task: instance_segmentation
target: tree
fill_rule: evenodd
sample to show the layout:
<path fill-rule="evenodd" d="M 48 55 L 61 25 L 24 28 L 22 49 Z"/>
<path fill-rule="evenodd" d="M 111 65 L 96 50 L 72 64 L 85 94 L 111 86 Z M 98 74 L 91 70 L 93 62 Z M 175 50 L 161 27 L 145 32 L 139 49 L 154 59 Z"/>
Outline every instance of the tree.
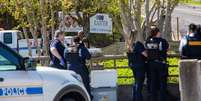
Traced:
<path fill-rule="evenodd" d="M 57 11 L 61 9 L 60 5 L 59 5 L 61 1 L 55 0 L 5 0 L 0 2 L 1 4 L 5 4 L 6 11 L 16 18 L 14 19 L 16 19 L 19 24 L 17 27 L 18 28 L 22 28 L 24 32 L 24 33 L 31 32 L 31 35 L 36 43 L 37 50 L 39 57 L 41 49 L 39 45 L 38 39 L 39 37 L 38 33 L 42 32 L 41 33 L 43 42 L 44 49 L 43 47 L 44 53 L 44 55 L 47 55 L 48 53 L 49 39 L 49 34 L 53 34 L 54 32 L 57 19 L 55 16 Z M 29 35 L 25 34 L 27 41 L 27 43 L 29 43 L 28 40 L 28 36 Z M 30 50 L 29 55 L 32 56 L 31 54 L 31 50 Z M 50 8 L 50 12 L 48 11 Z M 29 29 L 27 32 L 27 28 Z M 51 31 L 48 30 L 52 29 L 51 30 Z M 50 32 L 52 33 L 49 33 Z"/>
<path fill-rule="evenodd" d="M 164 37 L 170 40 L 171 27 L 171 15 L 176 5 L 178 4 L 179 0 L 121 0 L 1 0 L 1 2 L 5 2 L 7 8 L 9 8 L 9 13 L 13 15 L 20 24 L 24 26 L 24 29 L 28 27 L 34 39 L 37 40 L 36 31 L 40 31 L 42 35 L 42 39 L 44 40 L 43 45 L 44 46 L 43 50 L 45 50 L 45 55 L 47 55 L 48 44 L 49 38 L 49 33 L 53 38 L 54 34 L 54 31 L 56 28 L 58 22 L 57 17 L 57 12 L 62 10 L 66 14 L 72 12 L 76 12 L 78 19 L 77 18 L 78 23 L 84 27 L 84 32 L 89 34 L 89 18 L 97 13 L 106 13 L 110 14 L 113 19 L 114 24 L 115 28 L 113 29 L 118 29 L 119 33 L 121 33 L 124 38 L 126 42 L 127 46 L 131 46 L 130 37 L 132 31 L 136 30 L 137 34 L 134 35 L 138 41 L 143 41 L 149 34 L 150 26 L 155 25 L 159 27 Z M 79 12 L 84 13 L 82 17 Z M 36 49 L 40 50 L 40 46 Z"/>
<path fill-rule="evenodd" d="M 19 24 L 16 28 L 20 28 L 19 27 L 23 29 L 24 35 L 26 39 L 28 44 L 27 43 L 29 51 L 29 56 L 32 56 L 32 52 L 31 47 L 29 43 L 30 43 L 29 40 L 28 34 L 26 28 L 30 26 L 29 25 L 27 21 L 26 20 L 26 15 L 25 11 L 26 12 L 24 7 L 24 3 L 23 2 L 25 1 L 19 0 L 9 0 L 11 1 L 6 0 L 4 1 L 6 8 L 7 11 L 6 12 L 11 14 L 17 21 Z"/>
<path fill-rule="evenodd" d="M 174 9 L 179 2 L 179 0 L 167 0 L 166 8 L 165 19 L 164 24 L 164 28 L 162 34 L 163 32 L 163 37 L 168 38 L 166 39 L 171 40 L 171 35 L 170 34 L 172 33 L 171 22 L 172 19 L 170 18 L 172 18 L 171 15 Z M 158 26 L 160 26 L 159 24 Z"/>
<path fill-rule="evenodd" d="M 171 26 L 171 15 L 175 7 L 179 2 L 179 0 L 153 0 L 152 3 L 148 0 L 140 1 L 142 0 L 132 0 L 124 1 L 126 0 L 121 0 L 119 1 L 119 5 L 121 12 L 121 21 L 123 28 L 123 34 L 125 38 L 127 46 L 130 47 L 132 42 L 130 42 L 129 37 L 133 29 L 137 31 L 137 35 L 135 35 L 136 39 L 143 42 L 148 35 L 149 34 L 149 30 L 152 25 L 157 25 L 160 29 L 164 37 L 170 40 L 171 27 L 168 26 Z M 144 9 L 145 10 L 143 14 L 142 9 Z"/>

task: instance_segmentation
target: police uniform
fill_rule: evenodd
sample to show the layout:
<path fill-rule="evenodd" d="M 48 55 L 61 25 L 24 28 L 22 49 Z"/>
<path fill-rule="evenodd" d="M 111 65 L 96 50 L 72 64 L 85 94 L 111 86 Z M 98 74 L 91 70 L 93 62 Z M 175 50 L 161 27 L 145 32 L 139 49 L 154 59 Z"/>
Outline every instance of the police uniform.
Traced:
<path fill-rule="evenodd" d="M 65 50 L 65 53 L 64 53 L 66 61 L 67 61 L 68 69 L 74 71 L 78 74 L 80 74 L 83 80 L 84 85 L 90 95 L 91 95 L 90 82 L 89 73 L 88 69 L 86 65 L 86 60 L 90 59 L 91 57 L 91 55 L 86 47 L 82 44 L 80 44 L 77 48 L 77 52 L 74 53 L 70 52 L 68 51 L 70 50 Z"/>
<path fill-rule="evenodd" d="M 66 69 L 65 64 L 65 63 L 60 64 L 62 63 L 60 62 L 65 62 L 64 55 L 65 46 L 61 43 L 62 42 L 57 39 L 53 39 L 55 40 L 52 40 L 50 44 L 50 48 L 52 47 L 56 48 L 59 54 L 62 58 L 62 60 L 60 60 L 55 56 L 51 53 L 51 52 L 49 48 L 49 53 L 51 61 L 50 62 L 50 66 L 53 67 L 61 69 Z"/>
<path fill-rule="evenodd" d="M 168 71 L 168 67 L 166 63 L 167 56 L 167 52 L 169 45 L 167 41 L 165 39 L 161 38 L 153 37 L 154 38 L 150 38 L 147 40 L 145 45 L 147 50 L 148 56 L 149 75 L 150 77 L 148 78 L 150 82 L 150 95 L 151 101 L 158 101 L 157 96 L 159 93 L 160 101 L 166 101 L 167 99 L 167 81 Z"/>
<path fill-rule="evenodd" d="M 193 33 L 190 34 L 185 36 L 184 37 L 181 41 L 180 45 L 180 49 L 179 49 L 181 54 L 181 58 L 184 59 L 201 59 L 201 36 L 197 34 Z"/>
<path fill-rule="evenodd" d="M 133 101 L 143 101 L 143 97 L 142 93 L 143 85 L 145 77 L 146 68 L 145 66 L 146 56 L 145 58 L 142 54 L 143 51 L 144 53 L 145 49 L 144 45 L 140 42 L 139 41 L 133 44 L 133 51 L 132 53 L 128 53 L 129 66 L 130 66 L 133 72 L 133 74 L 135 78 L 135 83 L 133 87 Z"/>

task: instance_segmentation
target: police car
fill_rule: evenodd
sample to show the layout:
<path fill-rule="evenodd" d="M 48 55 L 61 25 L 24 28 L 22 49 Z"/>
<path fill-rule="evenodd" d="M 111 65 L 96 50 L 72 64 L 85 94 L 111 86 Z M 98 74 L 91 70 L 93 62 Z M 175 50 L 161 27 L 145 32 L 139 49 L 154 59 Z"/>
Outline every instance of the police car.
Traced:
<path fill-rule="evenodd" d="M 60 70 L 49 67 L 39 67 L 35 68 L 36 66 L 33 60 L 28 58 L 24 58 L 7 46 L 0 42 L 0 101 L 91 101 L 89 95 L 83 85 L 81 77 L 75 73 L 71 71 L 65 70 Z"/>

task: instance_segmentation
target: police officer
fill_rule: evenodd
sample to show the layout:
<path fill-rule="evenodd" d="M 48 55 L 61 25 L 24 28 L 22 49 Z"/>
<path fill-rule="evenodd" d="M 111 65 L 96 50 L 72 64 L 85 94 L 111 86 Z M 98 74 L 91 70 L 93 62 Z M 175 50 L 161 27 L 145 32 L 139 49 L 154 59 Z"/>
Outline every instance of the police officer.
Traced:
<path fill-rule="evenodd" d="M 201 30 L 200 26 L 196 26 L 195 24 L 190 24 L 189 27 L 189 33 L 183 37 L 180 43 L 179 52 L 180 50 L 181 58 L 184 59 L 201 59 L 201 51 L 200 53 L 201 49 Z"/>
<path fill-rule="evenodd" d="M 164 39 L 160 37 L 160 32 L 158 28 L 157 27 L 153 27 L 152 29 L 151 27 L 151 36 L 147 39 L 145 44 L 147 51 L 148 57 L 149 75 L 150 77 L 148 78 L 150 82 L 150 100 L 153 101 L 158 101 L 158 99 L 157 95 L 159 94 L 160 96 L 159 95 L 160 100 L 159 101 L 166 101 L 167 99 L 167 84 L 168 68 L 166 63 L 167 55 L 167 51 L 169 46 L 168 42 Z"/>
<path fill-rule="evenodd" d="M 91 57 L 91 55 L 88 50 L 84 45 L 80 44 L 80 38 L 76 36 L 75 38 L 74 36 L 74 46 L 63 54 L 65 54 L 65 59 L 67 60 L 68 68 L 69 70 L 73 70 L 74 71 L 78 74 L 80 74 L 83 80 L 84 85 L 86 88 L 89 94 L 91 95 L 90 82 L 89 73 L 88 69 L 86 65 L 86 60 L 90 59 Z"/>
<path fill-rule="evenodd" d="M 64 40 L 64 36 L 65 36 L 63 32 L 59 30 L 58 29 L 55 33 L 55 38 L 51 41 L 50 46 L 49 52 L 51 61 L 50 62 L 50 66 L 53 67 L 61 69 L 66 69 L 65 67 L 66 65 L 64 57 L 64 50 L 65 48 L 63 44 Z"/>
<path fill-rule="evenodd" d="M 85 45 L 85 47 L 90 48 L 90 44 L 88 39 L 83 31 L 79 31 L 77 34 L 77 35 L 80 39 L 81 40 L 80 43 L 81 45 Z"/>
<path fill-rule="evenodd" d="M 85 37 L 85 33 L 83 31 L 79 31 L 77 34 L 77 35 L 80 39 L 81 40 Z"/>
<path fill-rule="evenodd" d="M 142 91 L 145 77 L 146 69 L 145 63 L 147 55 L 145 48 L 142 42 L 138 41 L 134 42 L 136 43 L 133 43 L 132 47 L 129 51 L 132 53 L 128 53 L 129 65 L 131 68 L 132 69 L 135 80 L 135 83 L 133 87 L 133 101 L 143 101 L 143 98 Z M 138 33 L 136 32 L 138 31 L 134 31 L 131 36 L 131 40 L 135 39 L 134 38 L 134 34 Z"/>

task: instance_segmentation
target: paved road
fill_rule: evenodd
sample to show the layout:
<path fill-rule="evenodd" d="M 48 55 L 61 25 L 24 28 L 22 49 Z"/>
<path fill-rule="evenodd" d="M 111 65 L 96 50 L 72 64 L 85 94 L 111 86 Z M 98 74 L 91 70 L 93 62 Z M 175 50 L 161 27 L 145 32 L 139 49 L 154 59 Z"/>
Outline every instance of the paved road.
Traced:
<path fill-rule="evenodd" d="M 188 28 L 188 26 L 190 23 L 201 24 L 201 5 L 200 7 L 198 6 L 195 7 L 191 6 L 180 5 L 176 7 L 172 15 L 172 30 L 175 32 L 177 28 L 176 25 L 176 17 L 179 17 L 179 24 L 180 28 L 179 29 L 182 34 L 187 32 Z"/>

